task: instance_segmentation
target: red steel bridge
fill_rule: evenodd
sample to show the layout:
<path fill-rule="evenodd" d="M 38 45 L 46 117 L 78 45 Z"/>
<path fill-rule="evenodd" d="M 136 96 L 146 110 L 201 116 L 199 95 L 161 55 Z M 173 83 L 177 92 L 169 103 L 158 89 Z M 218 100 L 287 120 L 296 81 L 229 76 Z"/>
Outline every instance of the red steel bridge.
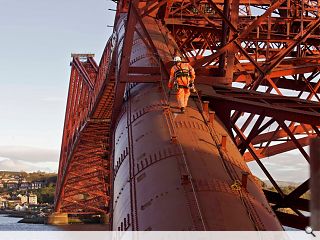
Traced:
<path fill-rule="evenodd" d="M 271 182 L 277 192 L 264 191 L 265 196 L 281 224 L 302 229 L 308 225 L 309 218 L 303 213 L 309 211 L 309 201 L 300 197 L 309 190 L 309 180 L 304 182 L 290 193 L 285 194 L 263 164 L 262 159 L 296 149 L 300 154 L 301 162 L 310 162 L 310 157 L 305 147 L 309 145 L 309 139 L 320 135 L 320 99 L 318 94 L 320 85 L 320 2 L 311 0 L 131 0 L 115 1 L 116 10 L 113 34 L 107 42 L 99 65 L 95 61 L 92 54 L 72 54 L 71 73 L 60 159 L 55 205 L 55 212 L 73 214 L 102 214 L 109 215 L 112 221 L 114 200 L 114 176 L 117 171 L 118 161 L 114 156 L 119 155 L 120 161 L 130 154 L 130 148 L 118 154 L 116 149 L 117 140 L 115 131 L 128 96 L 128 89 L 140 84 L 150 84 L 165 91 L 173 56 L 180 55 L 194 67 L 196 72 L 196 84 L 203 102 L 208 100 L 209 107 L 221 121 L 246 162 L 255 161 Z M 118 229 L 123 230 L 130 224 L 125 222 Z M 280 211 L 287 208 L 291 211 Z"/>

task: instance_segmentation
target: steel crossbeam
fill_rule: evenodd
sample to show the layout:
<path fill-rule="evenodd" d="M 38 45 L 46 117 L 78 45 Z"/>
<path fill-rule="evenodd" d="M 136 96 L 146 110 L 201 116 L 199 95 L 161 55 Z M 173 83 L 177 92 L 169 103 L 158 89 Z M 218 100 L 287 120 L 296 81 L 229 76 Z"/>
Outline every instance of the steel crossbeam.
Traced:
<path fill-rule="evenodd" d="M 214 110 L 229 131 L 245 160 L 257 162 L 278 191 L 278 195 L 267 193 L 270 203 L 277 207 L 290 207 L 296 212 L 307 209 L 305 201 L 298 198 L 309 189 L 305 183 L 288 195 L 284 195 L 271 174 L 264 167 L 261 159 L 296 149 L 300 152 L 303 159 L 309 160 L 309 155 L 304 148 L 312 137 L 320 136 L 320 98 L 319 94 L 320 82 L 320 36 L 320 13 L 317 1 L 267 0 L 178 0 L 172 1 L 120 0 L 117 4 L 117 10 L 115 18 L 115 32 L 107 43 L 99 65 L 95 63 L 92 55 L 73 55 L 72 65 L 60 159 L 59 174 L 57 186 L 56 211 L 64 211 L 77 212 L 77 208 L 87 205 L 84 200 L 74 203 L 77 194 L 91 191 L 92 201 L 87 200 L 92 206 L 87 208 L 87 213 L 104 210 L 107 214 L 109 209 L 94 204 L 95 201 L 108 201 L 110 195 L 103 196 L 84 182 L 92 180 L 92 184 L 103 187 L 109 193 L 110 183 L 113 127 L 122 110 L 126 89 L 130 84 L 145 83 L 157 83 L 168 80 L 168 72 L 173 63 L 161 54 L 161 48 L 153 37 L 151 26 L 145 25 L 145 19 L 152 18 L 167 42 L 174 47 L 170 50 L 171 54 L 180 54 L 196 68 L 196 83 L 204 100 L 209 100 L 211 109 Z M 140 39 L 146 51 L 156 63 L 152 66 L 135 66 L 132 47 Z M 290 216 L 277 210 L 276 214 L 284 224 L 301 227 L 308 221 L 301 216 Z M 117 38 L 119 29 L 124 32 L 122 39 Z M 87 190 L 80 190 L 79 186 L 88 186 Z M 81 180 L 77 186 L 76 182 L 77 177 Z M 96 167 L 97 171 L 92 171 L 92 165 Z M 84 169 L 83 174 L 78 173 L 80 169 Z"/>

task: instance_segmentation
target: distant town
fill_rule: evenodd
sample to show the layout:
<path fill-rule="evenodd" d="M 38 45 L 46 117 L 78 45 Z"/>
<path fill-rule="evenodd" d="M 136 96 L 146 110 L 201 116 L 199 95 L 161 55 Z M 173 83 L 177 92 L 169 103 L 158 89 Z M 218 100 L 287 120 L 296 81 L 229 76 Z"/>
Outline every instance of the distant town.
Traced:
<path fill-rule="evenodd" d="M 2 211 L 7 210 L 9 211 L 12 210 L 23 212 L 36 211 L 51 212 L 54 201 L 55 184 L 56 184 L 57 175 L 52 173 L 38 172 L 31 173 L 21 172 L 16 172 L 0 171 L 0 208 Z"/>

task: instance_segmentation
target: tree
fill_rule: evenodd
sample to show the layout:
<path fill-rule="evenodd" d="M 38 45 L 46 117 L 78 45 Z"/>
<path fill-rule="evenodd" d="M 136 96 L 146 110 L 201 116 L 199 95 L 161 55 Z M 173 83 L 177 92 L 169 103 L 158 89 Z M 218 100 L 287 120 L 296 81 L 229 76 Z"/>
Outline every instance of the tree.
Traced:
<path fill-rule="evenodd" d="M 37 196 L 39 204 L 40 203 L 46 203 L 53 204 L 54 202 L 55 186 L 53 184 L 49 184 L 49 186 L 36 190 L 35 193 Z"/>

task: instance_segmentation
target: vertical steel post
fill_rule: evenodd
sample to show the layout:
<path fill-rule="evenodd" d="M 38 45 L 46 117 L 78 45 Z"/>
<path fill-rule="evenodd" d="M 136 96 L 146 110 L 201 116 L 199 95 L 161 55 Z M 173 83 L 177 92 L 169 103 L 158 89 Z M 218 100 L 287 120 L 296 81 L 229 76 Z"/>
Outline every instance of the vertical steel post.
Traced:
<path fill-rule="evenodd" d="M 221 43 L 221 47 L 225 46 L 227 42 L 229 33 L 229 28 L 226 22 L 224 21 L 222 21 L 222 28 Z M 225 53 L 221 55 L 219 59 L 219 66 L 220 74 L 221 76 L 225 76 L 225 67 L 226 59 L 226 55 Z M 230 0 L 224 0 L 223 11 L 224 16 L 229 19 L 230 4 Z"/>
<path fill-rule="evenodd" d="M 226 58 L 227 65 L 226 67 L 224 66 L 226 68 L 225 73 L 225 77 L 224 84 L 230 86 L 232 85 L 234 69 L 235 56 L 236 52 L 235 48 L 228 50 L 226 54 L 227 60 Z M 237 28 L 238 27 L 239 7 L 239 0 L 233 0 L 231 5 L 230 14 L 230 20 L 233 25 Z M 230 41 L 232 37 L 230 33 L 228 37 Z"/>
<path fill-rule="evenodd" d="M 221 144 L 221 148 L 224 150 L 226 150 L 227 138 L 227 136 L 226 135 L 222 135 Z"/>
<path fill-rule="evenodd" d="M 213 124 L 215 115 L 215 112 L 213 111 L 209 111 L 209 121 L 212 125 Z"/>
<path fill-rule="evenodd" d="M 209 115 L 209 101 L 203 101 L 202 105 L 203 109 L 203 112 L 208 115 Z"/>
<path fill-rule="evenodd" d="M 310 204 L 311 216 L 311 226 L 313 230 L 318 231 L 320 230 L 320 138 L 315 138 L 311 140 L 310 149 L 310 155 L 311 157 L 310 164 L 311 182 L 310 180 L 311 198 Z"/>
<path fill-rule="evenodd" d="M 242 174 L 242 178 L 241 181 L 242 187 L 243 189 L 247 189 L 247 185 L 249 173 L 248 172 L 244 172 L 243 170 Z"/>

